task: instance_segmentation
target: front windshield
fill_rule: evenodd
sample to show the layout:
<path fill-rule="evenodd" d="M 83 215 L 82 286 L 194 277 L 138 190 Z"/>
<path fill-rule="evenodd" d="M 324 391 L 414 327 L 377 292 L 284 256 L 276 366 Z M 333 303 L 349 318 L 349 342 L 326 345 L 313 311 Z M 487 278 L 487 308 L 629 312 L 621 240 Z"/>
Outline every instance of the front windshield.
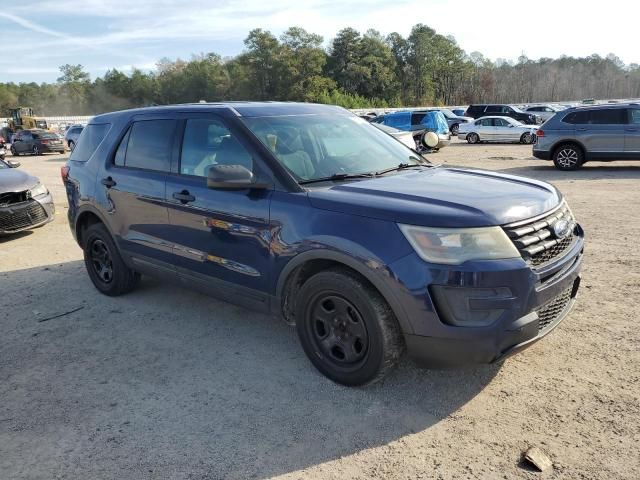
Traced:
<path fill-rule="evenodd" d="M 336 175 L 355 175 L 377 172 L 404 164 L 412 165 L 429 164 L 422 157 L 395 139 L 355 115 L 337 115 L 301 115 L 243 118 L 244 122 L 252 132 L 299 181 L 306 181 L 330 177 Z"/>
<path fill-rule="evenodd" d="M 524 113 L 519 107 L 515 106 L 511 106 L 511 107 L 515 112 Z"/>

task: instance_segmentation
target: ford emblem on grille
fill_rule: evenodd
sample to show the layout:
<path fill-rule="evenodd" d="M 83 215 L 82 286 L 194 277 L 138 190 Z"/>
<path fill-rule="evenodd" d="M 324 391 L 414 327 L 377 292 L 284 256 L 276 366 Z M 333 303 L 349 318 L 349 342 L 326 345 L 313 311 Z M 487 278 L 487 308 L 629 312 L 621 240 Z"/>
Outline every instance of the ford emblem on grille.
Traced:
<path fill-rule="evenodd" d="M 561 219 L 552 225 L 554 235 L 558 238 L 561 239 L 566 237 L 570 234 L 572 229 L 572 225 L 566 219 Z"/>

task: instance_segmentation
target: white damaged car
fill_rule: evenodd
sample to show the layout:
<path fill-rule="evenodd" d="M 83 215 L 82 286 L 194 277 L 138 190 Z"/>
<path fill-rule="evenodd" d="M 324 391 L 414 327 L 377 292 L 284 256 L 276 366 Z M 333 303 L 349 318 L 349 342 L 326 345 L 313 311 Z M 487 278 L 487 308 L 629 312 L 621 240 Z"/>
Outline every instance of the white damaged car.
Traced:
<path fill-rule="evenodd" d="M 458 132 L 458 138 L 462 140 L 466 140 L 470 143 L 491 142 L 519 142 L 525 144 L 531 144 L 535 142 L 538 127 L 530 125 L 523 124 L 513 118 L 501 116 L 486 116 L 469 123 L 460 124 Z"/>

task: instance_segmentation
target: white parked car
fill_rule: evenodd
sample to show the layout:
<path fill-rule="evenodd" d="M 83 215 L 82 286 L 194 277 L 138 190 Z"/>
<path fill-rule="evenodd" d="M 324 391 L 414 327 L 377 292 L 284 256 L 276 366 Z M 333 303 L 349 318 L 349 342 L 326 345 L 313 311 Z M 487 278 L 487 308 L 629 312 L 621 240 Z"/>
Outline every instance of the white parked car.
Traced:
<path fill-rule="evenodd" d="M 509 117 L 497 116 L 488 116 L 478 119 L 471 123 L 461 124 L 458 133 L 458 138 L 462 140 L 466 139 L 468 143 L 491 142 L 518 142 L 526 144 L 530 144 L 534 142 L 538 128 L 537 126 L 527 125 L 521 123 Z"/>
<path fill-rule="evenodd" d="M 375 123 L 370 123 L 372 125 L 393 137 L 410 148 L 414 150 L 416 149 L 416 143 L 411 132 L 400 130 L 383 124 Z"/>
<path fill-rule="evenodd" d="M 530 106 L 525 109 L 526 112 L 530 112 L 534 114 L 539 116 L 543 122 L 546 121 L 557 113 L 557 112 L 562 110 L 562 108 L 554 105 L 533 105 L 535 106 Z"/>

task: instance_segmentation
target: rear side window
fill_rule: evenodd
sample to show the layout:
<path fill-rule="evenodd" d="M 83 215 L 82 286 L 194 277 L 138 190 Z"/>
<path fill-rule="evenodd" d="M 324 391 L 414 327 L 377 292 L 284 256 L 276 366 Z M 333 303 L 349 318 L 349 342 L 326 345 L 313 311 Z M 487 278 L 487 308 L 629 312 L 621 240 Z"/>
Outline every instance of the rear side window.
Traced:
<path fill-rule="evenodd" d="M 103 140 L 111 127 L 111 124 L 106 123 L 104 124 L 92 124 L 88 125 L 84 128 L 70 157 L 70 160 L 77 161 L 85 161 L 89 160 Z"/>
<path fill-rule="evenodd" d="M 135 122 L 131 127 L 120 143 L 113 162 L 119 166 L 169 172 L 175 130 L 177 122 L 173 120 L 146 120 Z"/>
<path fill-rule="evenodd" d="M 631 124 L 636 124 L 636 125 L 640 124 L 640 109 L 631 109 L 630 111 L 629 120 Z"/>
<path fill-rule="evenodd" d="M 626 123 L 626 109 L 603 109 L 601 110 L 592 110 L 590 113 L 590 124 L 621 124 Z"/>
<path fill-rule="evenodd" d="M 589 111 L 579 111 L 577 112 L 573 112 L 565 116 L 562 121 L 565 123 L 574 124 L 587 124 L 589 121 Z"/>
<path fill-rule="evenodd" d="M 486 112 L 489 113 L 501 113 L 506 111 L 506 108 L 502 106 L 496 105 L 491 105 L 487 107 Z"/>

